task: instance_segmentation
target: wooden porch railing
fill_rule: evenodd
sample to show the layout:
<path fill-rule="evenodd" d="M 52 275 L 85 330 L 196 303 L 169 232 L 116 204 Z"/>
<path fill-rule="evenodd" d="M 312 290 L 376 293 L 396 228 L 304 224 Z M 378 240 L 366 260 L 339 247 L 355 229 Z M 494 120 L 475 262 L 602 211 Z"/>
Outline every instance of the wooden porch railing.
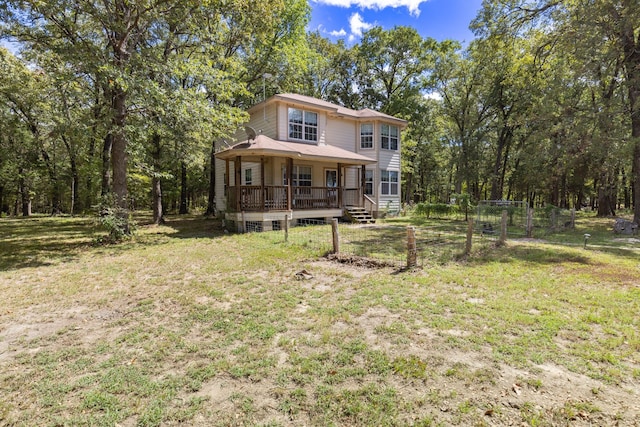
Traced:
<path fill-rule="evenodd" d="M 342 189 L 335 187 L 293 187 L 293 209 L 315 209 L 338 208 L 338 193 Z"/>
<path fill-rule="evenodd" d="M 343 191 L 343 204 L 346 206 L 361 206 L 363 202 L 362 195 L 362 188 L 345 188 Z"/>
<path fill-rule="evenodd" d="M 232 212 L 239 211 L 252 211 L 257 212 L 275 210 L 287 210 L 288 186 L 239 186 L 241 187 L 231 186 L 227 188 L 227 209 Z M 347 189 L 336 187 L 292 187 L 292 208 L 296 210 L 339 208 L 339 192 L 342 192 L 343 205 L 349 205 L 358 206 L 362 204 L 361 189 Z"/>

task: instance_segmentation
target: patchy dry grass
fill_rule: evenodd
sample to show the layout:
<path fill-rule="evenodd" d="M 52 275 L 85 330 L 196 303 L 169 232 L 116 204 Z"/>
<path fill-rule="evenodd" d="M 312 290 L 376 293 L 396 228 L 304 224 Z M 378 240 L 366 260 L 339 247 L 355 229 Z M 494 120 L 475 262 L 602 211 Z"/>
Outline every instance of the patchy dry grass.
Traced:
<path fill-rule="evenodd" d="M 315 246 L 283 241 L 266 234 L 224 235 L 218 222 L 196 218 L 172 219 L 163 227 L 142 226 L 135 240 L 114 246 L 94 245 L 99 232 L 87 218 L 0 219 L 0 296 L 0 425 L 273 425 L 608 425 L 635 426 L 640 415 L 640 256 L 634 243 L 581 248 L 577 229 L 572 247 L 532 241 L 509 242 L 505 248 L 485 248 L 464 261 L 439 263 L 425 269 L 398 273 L 390 268 L 367 268 L 321 260 Z M 600 226 L 582 219 L 584 229 Z M 304 269 L 313 277 L 302 276 L 295 274 Z"/>

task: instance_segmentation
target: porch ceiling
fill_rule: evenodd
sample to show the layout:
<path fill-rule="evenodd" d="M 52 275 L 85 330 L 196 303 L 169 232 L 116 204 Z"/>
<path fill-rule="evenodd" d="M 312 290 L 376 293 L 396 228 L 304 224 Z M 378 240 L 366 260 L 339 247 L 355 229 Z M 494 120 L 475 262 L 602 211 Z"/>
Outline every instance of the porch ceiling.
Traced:
<path fill-rule="evenodd" d="M 282 157 L 303 160 L 334 162 L 350 165 L 357 165 L 374 164 L 376 161 L 367 157 L 334 146 L 326 145 L 319 145 L 281 141 L 275 140 L 264 135 L 258 135 L 254 140 L 241 142 L 215 155 L 218 159 L 232 159 L 238 156 L 247 157 Z"/>

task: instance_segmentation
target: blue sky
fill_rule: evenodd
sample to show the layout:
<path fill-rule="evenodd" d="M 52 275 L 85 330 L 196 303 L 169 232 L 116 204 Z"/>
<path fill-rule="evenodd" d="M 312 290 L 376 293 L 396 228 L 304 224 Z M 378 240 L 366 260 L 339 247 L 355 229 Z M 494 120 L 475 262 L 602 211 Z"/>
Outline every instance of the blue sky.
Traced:
<path fill-rule="evenodd" d="M 471 21 L 475 17 L 481 6 L 483 0 L 309 0 L 312 10 L 309 31 L 319 30 L 322 35 L 333 40 L 344 39 L 348 44 L 357 43 L 363 31 L 375 25 L 388 29 L 398 25 L 409 26 L 417 29 L 423 37 L 431 37 L 439 41 L 447 39 L 453 39 L 465 44 L 473 39 L 473 34 L 468 28 Z"/>

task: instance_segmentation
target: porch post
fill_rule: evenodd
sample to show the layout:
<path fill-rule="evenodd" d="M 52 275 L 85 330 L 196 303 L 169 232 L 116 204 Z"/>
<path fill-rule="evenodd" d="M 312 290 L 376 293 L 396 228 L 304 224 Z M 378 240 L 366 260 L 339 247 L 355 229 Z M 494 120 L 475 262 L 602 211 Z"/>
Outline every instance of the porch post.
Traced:
<path fill-rule="evenodd" d="M 261 193 L 261 202 L 263 210 L 266 211 L 267 209 L 266 204 L 264 178 L 265 180 L 264 165 L 265 161 L 264 156 L 261 156 L 260 167 L 260 171 Z"/>
<path fill-rule="evenodd" d="M 337 183 L 338 191 L 337 198 L 338 208 L 342 208 L 343 206 L 342 201 L 343 197 L 343 192 L 342 173 L 342 169 L 343 165 L 339 162 L 337 165 Z"/>
<path fill-rule="evenodd" d="M 361 195 L 361 199 L 362 207 L 365 207 L 365 198 L 366 178 L 366 165 L 363 164 L 361 167 L 361 189 L 360 187 Z"/>
<path fill-rule="evenodd" d="M 224 190 L 223 194 L 226 199 L 226 204 L 227 210 L 231 210 L 231 206 L 229 206 L 229 180 L 230 182 L 229 173 L 230 167 L 229 162 L 229 158 L 225 159 L 225 165 L 224 186 Z"/>
<path fill-rule="evenodd" d="M 287 192 L 287 209 L 292 210 L 293 205 L 292 184 L 292 180 L 293 158 L 287 158 L 286 165 Z"/>
<path fill-rule="evenodd" d="M 234 176 L 235 174 L 234 183 L 236 191 L 236 212 L 240 212 L 242 210 L 241 207 L 241 168 L 242 163 L 241 156 L 237 156 L 235 159 L 234 168 Z"/>

